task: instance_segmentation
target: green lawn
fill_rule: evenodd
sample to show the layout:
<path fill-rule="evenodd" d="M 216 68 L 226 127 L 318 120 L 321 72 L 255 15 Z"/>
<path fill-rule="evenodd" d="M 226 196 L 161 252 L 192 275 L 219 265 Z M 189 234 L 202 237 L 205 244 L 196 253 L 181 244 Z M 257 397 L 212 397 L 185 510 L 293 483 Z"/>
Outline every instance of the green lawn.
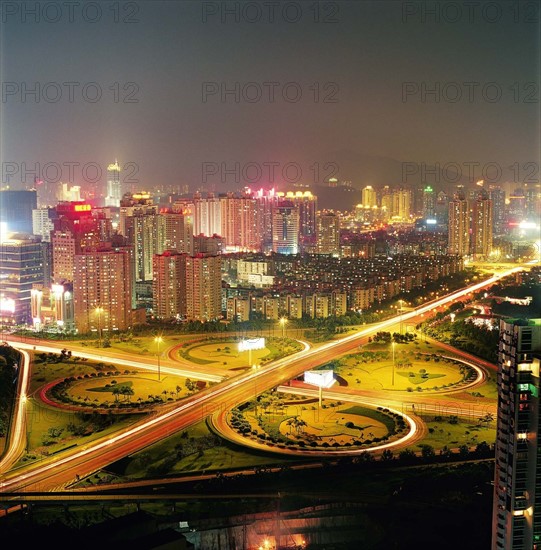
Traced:
<path fill-rule="evenodd" d="M 206 423 L 202 421 L 146 449 L 112 465 L 108 470 L 132 479 L 143 479 L 149 476 L 158 475 L 188 474 L 192 472 L 206 472 L 236 468 L 250 468 L 262 465 L 269 465 L 284 462 L 274 456 L 253 452 L 247 449 L 245 451 L 238 447 L 227 443 L 210 431 Z"/>
<path fill-rule="evenodd" d="M 442 359 L 422 355 L 412 344 L 396 344 L 395 349 L 395 362 L 393 362 L 390 345 L 373 346 L 369 349 L 363 348 L 362 352 L 344 356 L 334 361 L 332 366 L 336 374 L 346 381 L 347 385 L 353 388 L 373 390 L 382 390 L 411 391 L 415 386 L 425 390 L 435 391 L 456 386 L 464 378 L 460 370 L 460 364 Z"/>

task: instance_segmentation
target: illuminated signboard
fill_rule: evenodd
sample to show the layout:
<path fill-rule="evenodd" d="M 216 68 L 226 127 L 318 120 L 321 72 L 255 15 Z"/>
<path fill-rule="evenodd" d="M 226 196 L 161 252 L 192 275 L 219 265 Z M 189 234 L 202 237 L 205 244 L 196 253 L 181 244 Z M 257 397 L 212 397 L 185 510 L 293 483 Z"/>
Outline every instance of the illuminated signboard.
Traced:
<path fill-rule="evenodd" d="M 242 340 L 238 343 L 238 351 L 241 352 L 245 351 L 261 349 L 265 348 L 265 338 L 255 338 Z"/>
<path fill-rule="evenodd" d="M 6 311 L 12 313 L 16 312 L 15 311 L 15 300 L 2 296 L 0 299 L 0 311 Z"/>
<path fill-rule="evenodd" d="M 91 209 L 91 205 L 89 204 L 77 204 L 79 205 L 75 205 L 74 208 L 75 212 L 79 212 L 90 211 Z"/>
<path fill-rule="evenodd" d="M 330 388 L 335 382 L 334 376 L 332 370 L 322 370 L 320 371 L 305 371 L 304 376 L 304 382 L 322 388 Z"/>

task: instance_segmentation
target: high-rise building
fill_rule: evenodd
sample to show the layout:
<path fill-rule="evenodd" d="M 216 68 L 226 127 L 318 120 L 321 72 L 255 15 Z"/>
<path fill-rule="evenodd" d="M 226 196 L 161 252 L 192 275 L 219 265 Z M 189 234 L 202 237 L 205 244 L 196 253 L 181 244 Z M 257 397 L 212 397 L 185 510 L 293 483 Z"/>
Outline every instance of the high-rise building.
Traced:
<path fill-rule="evenodd" d="M 78 331 L 82 333 L 95 332 L 102 333 L 106 331 L 127 330 L 132 324 L 132 289 L 131 266 L 129 253 L 125 250 L 114 250 L 109 247 L 90 250 L 75 256 L 73 285 L 75 320 Z"/>
<path fill-rule="evenodd" d="M 363 207 L 367 207 L 371 208 L 377 205 L 377 194 L 375 190 L 372 186 L 368 185 L 362 189 L 361 199 L 361 203 Z"/>
<path fill-rule="evenodd" d="M 315 252 L 318 254 L 327 254 L 335 256 L 339 256 L 340 252 L 340 219 L 338 215 L 331 211 L 319 211 L 316 216 L 316 223 L 317 231 Z"/>
<path fill-rule="evenodd" d="M 2 190 L 0 193 L 0 221 L 7 224 L 8 231 L 15 233 L 21 233 L 32 234 L 33 230 L 32 213 L 34 209 L 37 209 L 37 190 Z"/>
<path fill-rule="evenodd" d="M 222 254 L 225 249 L 225 242 L 222 236 L 215 235 L 211 237 L 203 235 L 198 235 L 193 237 L 193 244 L 192 255 L 196 255 L 201 253 L 205 254 L 214 255 Z"/>
<path fill-rule="evenodd" d="M 284 254 L 297 254 L 299 250 L 299 211 L 297 206 L 289 201 L 285 201 L 278 204 L 275 208 L 273 214 L 273 237 L 272 248 L 274 252 Z"/>
<path fill-rule="evenodd" d="M 539 218 L 541 215 L 541 186 L 538 182 L 538 184 L 525 184 L 524 193 L 526 200 L 526 218 L 531 221 L 539 220 Z"/>
<path fill-rule="evenodd" d="M 221 213 L 221 230 L 219 234 L 223 237 L 227 248 L 236 250 L 247 251 L 260 251 L 262 246 L 262 227 L 259 214 L 260 206 L 256 199 L 249 197 L 238 197 L 231 194 L 220 197 Z"/>
<path fill-rule="evenodd" d="M 495 475 L 492 526 L 492 550 L 533 550 L 541 548 L 541 480 L 539 473 L 541 466 L 541 448 L 539 444 L 539 434 L 540 408 L 539 404 L 541 343 L 541 319 L 527 320 L 501 320 L 500 325 L 498 368 L 498 412 L 495 457 Z"/>
<path fill-rule="evenodd" d="M 448 195 L 444 192 L 440 191 L 437 195 L 435 206 L 435 210 L 436 218 L 440 223 L 444 224 L 448 224 L 449 210 L 449 199 Z"/>
<path fill-rule="evenodd" d="M 32 233 L 35 235 L 40 236 L 43 242 L 50 242 L 51 238 L 51 232 L 54 228 L 53 220 L 56 215 L 56 211 L 54 208 L 44 207 L 32 210 Z"/>
<path fill-rule="evenodd" d="M 247 194 L 252 196 L 257 200 L 259 207 L 259 217 L 261 228 L 262 244 L 262 248 L 265 252 L 272 249 L 272 213 L 279 200 L 278 194 L 272 189 L 266 191 L 261 189 L 253 193 L 248 188 Z"/>
<path fill-rule="evenodd" d="M 493 206 L 487 191 L 483 189 L 478 193 L 477 197 L 472 206 L 472 222 L 471 245 L 471 249 L 474 259 L 478 260 L 487 259 L 492 251 L 493 239 Z"/>
<path fill-rule="evenodd" d="M 158 248 L 163 251 L 168 250 L 175 250 L 178 252 L 191 254 L 193 249 L 193 219 L 190 211 L 182 211 L 176 212 L 170 209 L 162 209 L 158 215 L 160 243 Z"/>
<path fill-rule="evenodd" d="M 412 192 L 408 189 L 397 189 L 392 194 L 392 217 L 400 221 L 408 222 L 411 221 L 412 203 Z"/>
<path fill-rule="evenodd" d="M 468 255 L 470 246 L 469 221 L 469 212 L 468 203 L 463 193 L 458 192 L 449 203 L 448 226 L 448 250 L 449 254 L 456 254 L 462 256 Z"/>
<path fill-rule="evenodd" d="M 489 197 L 492 201 L 493 215 L 493 235 L 502 235 L 504 232 L 506 217 L 505 197 L 506 195 L 505 190 L 497 186 L 491 186 L 489 190 Z"/>
<path fill-rule="evenodd" d="M 74 256 L 79 254 L 87 248 L 97 246 L 99 242 L 98 226 L 92 214 L 91 205 L 83 202 L 61 202 L 56 207 L 56 217 L 53 221 L 54 228 L 51 234 L 52 257 L 53 263 L 53 282 L 58 283 L 66 281 L 73 281 Z"/>
<path fill-rule="evenodd" d="M 526 196 L 523 189 L 517 187 L 509 196 L 509 201 L 508 212 L 510 221 L 517 223 L 519 223 L 527 218 L 527 211 Z"/>
<path fill-rule="evenodd" d="M 0 325 L 13 325 L 31 324 L 31 291 L 34 284 L 44 284 L 44 263 L 43 248 L 46 243 L 41 243 L 38 237 L 27 234 L 5 234 L 0 237 Z"/>
<path fill-rule="evenodd" d="M 119 228 L 122 235 L 126 236 L 128 244 L 132 245 L 134 249 L 134 260 L 135 264 L 134 275 L 136 283 L 147 283 L 151 284 L 153 275 L 153 255 L 162 252 L 159 241 L 158 206 L 154 205 L 149 193 L 143 192 L 136 194 L 125 194 L 121 202 L 120 211 L 120 221 Z"/>
<path fill-rule="evenodd" d="M 203 197 L 200 193 L 196 193 L 192 199 L 184 199 L 177 202 L 176 206 L 183 210 L 190 209 L 193 213 L 193 231 L 195 235 L 202 234 L 206 236 L 221 235 L 222 229 L 222 212 L 220 199 L 212 194 Z"/>
<path fill-rule="evenodd" d="M 116 207 L 120 207 L 120 202 L 123 196 L 121 185 L 120 175 L 121 169 L 116 159 L 114 163 L 108 165 L 107 170 L 107 188 L 105 200 L 105 206 Z"/>
<path fill-rule="evenodd" d="M 436 196 L 434 191 L 431 186 L 427 186 L 423 188 L 422 200 L 423 204 L 422 211 L 423 218 L 428 219 L 434 219 L 436 215 Z"/>
<path fill-rule="evenodd" d="M 194 256 L 186 258 L 186 316 L 188 320 L 194 320 L 203 322 L 216 320 L 222 317 L 221 290 L 221 256 L 213 256 L 202 254 L 198 254 Z"/>
<path fill-rule="evenodd" d="M 153 313 L 157 318 L 167 320 L 184 318 L 186 314 L 186 255 L 180 253 L 175 250 L 167 250 L 161 254 L 155 254 L 153 260 L 154 269 L 153 286 Z"/>
<path fill-rule="evenodd" d="M 299 221 L 299 232 L 300 240 L 307 239 L 316 235 L 316 223 L 317 201 L 317 196 L 313 195 L 310 191 L 297 191 L 295 192 L 289 191 L 284 194 L 281 192 L 277 193 L 280 202 L 290 203 L 297 208 Z M 273 223 L 275 218 L 273 217 Z"/>

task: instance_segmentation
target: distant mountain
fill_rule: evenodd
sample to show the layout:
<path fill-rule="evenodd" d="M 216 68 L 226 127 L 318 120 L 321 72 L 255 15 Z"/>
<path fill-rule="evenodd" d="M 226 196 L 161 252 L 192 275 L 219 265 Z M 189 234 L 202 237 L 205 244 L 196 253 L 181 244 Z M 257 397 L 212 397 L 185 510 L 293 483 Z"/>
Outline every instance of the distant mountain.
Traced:
<path fill-rule="evenodd" d="M 466 166 L 462 167 L 463 173 L 460 178 L 454 170 L 444 171 L 445 165 L 440 166 L 440 171 L 433 174 L 433 166 L 413 161 L 404 162 L 388 157 L 383 157 L 358 154 L 349 150 L 339 150 L 325 155 L 338 165 L 339 172 L 336 177 L 340 180 L 350 180 L 356 189 L 361 189 L 367 185 L 371 185 L 376 188 L 388 185 L 392 187 L 404 186 L 411 187 L 416 187 L 426 184 L 431 185 L 436 191 L 447 190 L 457 184 L 461 184 L 467 187 L 474 186 L 476 182 L 469 182 L 467 168 Z"/>
<path fill-rule="evenodd" d="M 322 209 L 346 211 L 352 210 L 357 204 L 361 203 L 361 191 L 354 188 L 341 186 L 337 187 L 319 186 L 312 186 L 311 189 L 312 193 L 318 197 L 318 209 Z"/>

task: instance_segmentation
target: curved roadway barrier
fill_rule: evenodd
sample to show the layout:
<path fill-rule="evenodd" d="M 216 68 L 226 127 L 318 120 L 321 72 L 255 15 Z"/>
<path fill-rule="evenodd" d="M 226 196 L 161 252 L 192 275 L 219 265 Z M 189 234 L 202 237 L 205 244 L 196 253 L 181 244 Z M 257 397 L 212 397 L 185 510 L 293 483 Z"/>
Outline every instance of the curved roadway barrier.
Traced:
<path fill-rule="evenodd" d="M 243 436 L 230 427 L 226 418 L 229 411 L 223 411 L 210 417 L 213 426 L 220 435 L 231 442 L 244 446 L 268 452 L 303 457 L 354 456 L 369 452 L 379 454 L 385 450 L 408 446 L 425 436 L 426 430 L 423 423 L 409 415 L 389 407 L 385 407 L 391 412 L 400 415 L 409 426 L 409 430 L 406 434 L 391 441 L 363 448 L 323 449 L 312 449 L 308 448 L 298 449 L 280 448 L 275 445 L 270 446 L 248 436 Z M 363 400 L 362 396 L 355 398 L 349 395 L 346 399 L 352 403 L 374 408 L 373 404 Z M 318 390 L 311 390 L 317 396 Z"/>

